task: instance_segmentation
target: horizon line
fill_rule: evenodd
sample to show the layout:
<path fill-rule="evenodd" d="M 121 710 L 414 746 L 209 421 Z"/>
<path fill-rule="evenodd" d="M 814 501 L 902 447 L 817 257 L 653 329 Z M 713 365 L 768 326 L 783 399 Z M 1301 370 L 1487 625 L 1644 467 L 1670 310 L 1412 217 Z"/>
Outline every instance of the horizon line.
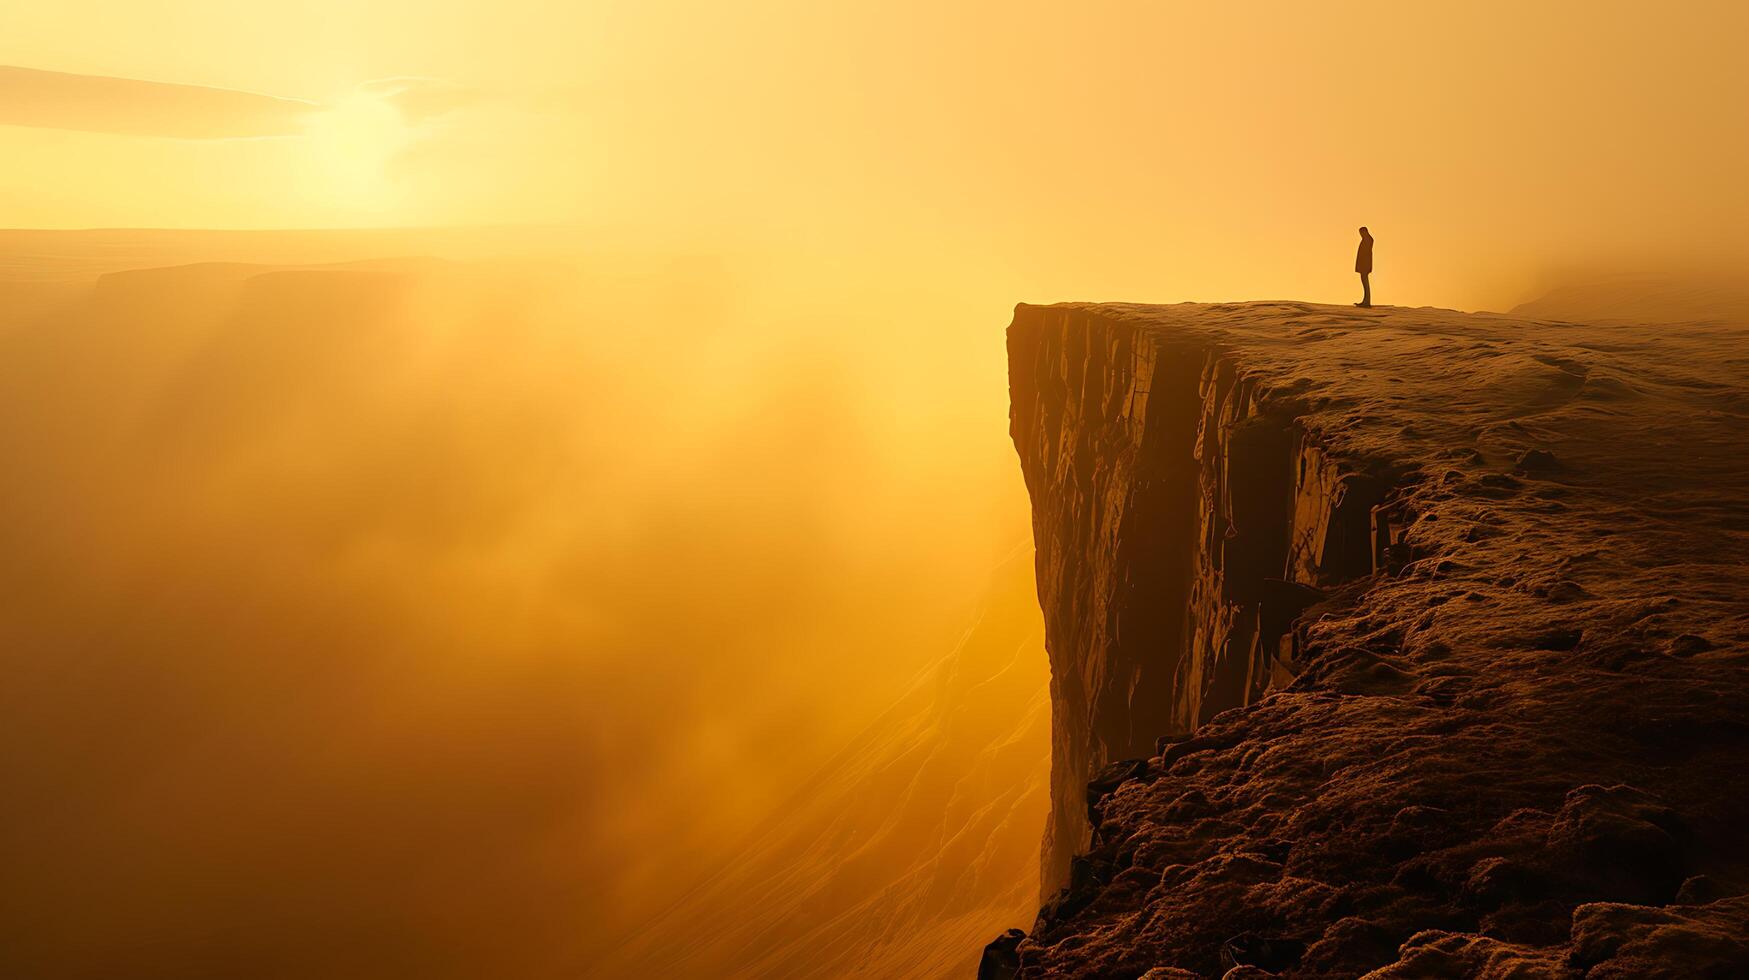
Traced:
<path fill-rule="evenodd" d="M 0 226 L 0 232 L 82 233 L 99 232 L 257 232 L 261 233 L 327 231 L 355 232 L 380 231 L 499 230 L 584 228 L 584 225 L 559 222 L 549 223 L 513 223 L 404 225 L 341 225 L 256 227 L 124 225 L 108 226 L 54 227 Z"/>

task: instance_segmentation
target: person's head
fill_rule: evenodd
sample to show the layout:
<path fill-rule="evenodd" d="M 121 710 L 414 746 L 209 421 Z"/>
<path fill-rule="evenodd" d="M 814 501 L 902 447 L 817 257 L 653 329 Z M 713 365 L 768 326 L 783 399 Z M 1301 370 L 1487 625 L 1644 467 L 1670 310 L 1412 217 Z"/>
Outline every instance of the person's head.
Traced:
<path fill-rule="evenodd" d="M 1361 226 L 1358 233 L 1364 237 L 1370 237 L 1370 234 L 1366 226 Z"/>

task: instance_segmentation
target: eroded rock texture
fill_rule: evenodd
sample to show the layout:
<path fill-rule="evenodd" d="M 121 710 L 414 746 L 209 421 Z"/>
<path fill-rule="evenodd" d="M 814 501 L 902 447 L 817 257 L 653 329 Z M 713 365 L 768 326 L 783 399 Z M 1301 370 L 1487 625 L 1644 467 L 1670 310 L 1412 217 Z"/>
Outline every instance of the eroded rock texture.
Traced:
<path fill-rule="evenodd" d="M 1749 602 L 1744 543 L 1749 534 L 1749 334 L 1725 325 L 1579 325 L 1437 311 L 1264 304 L 1019 307 L 1009 333 L 1013 434 L 1033 501 L 1038 583 L 1053 674 L 1053 811 L 1044 854 L 1047 902 L 1030 936 L 1006 941 L 1019 977 L 1307 976 L 1749 976 L 1749 841 L 1744 786 L 1749 784 Z"/>

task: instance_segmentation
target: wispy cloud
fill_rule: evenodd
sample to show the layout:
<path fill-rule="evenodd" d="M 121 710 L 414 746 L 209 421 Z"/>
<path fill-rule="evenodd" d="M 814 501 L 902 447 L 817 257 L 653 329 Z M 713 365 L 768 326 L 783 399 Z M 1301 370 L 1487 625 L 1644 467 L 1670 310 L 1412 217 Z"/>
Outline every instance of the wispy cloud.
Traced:
<path fill-rule="evenodd" d="M 0 125 L 5 125 L 194 140 L 299 136 L 316 116 L 335 107 L 325 103 L 222 88 L 117 77 L 79 74 L 0 65 Z M 369 80 L 354 87 L 352 97 L 375 100 L 396 110 L 407 124 L 417 124 L 443 116 L 482 98 L 480 91 L 439 78 L 408 76 Z"/>
<path fill-rule="evenodd" d="M 78 74 L 0 65 L 0 125 L 6 125 L 199 140 L 271 137 L 299 134 L 310 115 L 324 108 L 317 103 L 235 90 L 116 77 Z"/>
<path fill-rule="evenodd" d="M 354 90 L 356 94 L 375 98 L 396 108 L 408 123 L 415 124 L 444 115 L 480 99 L 480 91 L 444 79 L 408 76 L 378 79 L 360 83 Z"/>

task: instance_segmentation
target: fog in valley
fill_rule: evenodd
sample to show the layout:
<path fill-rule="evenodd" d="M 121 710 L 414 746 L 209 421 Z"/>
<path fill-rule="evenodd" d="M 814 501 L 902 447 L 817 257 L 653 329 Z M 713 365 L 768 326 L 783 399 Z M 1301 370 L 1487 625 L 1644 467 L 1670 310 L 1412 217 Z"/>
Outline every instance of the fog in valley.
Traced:
<path fill-rule="evenodd" d="M 1032 526 L 1009 434 L 1004 328 L 1017 301 L 1355 300 L 1354 228 L 1377 236 L 1374 302 L 1567 318 L 1741 316 L 1748 153 L 1740 7 L 1479 3 L 1448 11 L 1379 3 L 1257 12 L 1167 4 L 704 3 L 315 1 L 288 6 L 73 0 L 17 11 L 0 40 L 0 239 L 0 856 L 0 975 L 27 977 L 966 976 L 988 937 L 1033 922 L 1050 750 L 1047 665 L 1030 574 Z"/>

